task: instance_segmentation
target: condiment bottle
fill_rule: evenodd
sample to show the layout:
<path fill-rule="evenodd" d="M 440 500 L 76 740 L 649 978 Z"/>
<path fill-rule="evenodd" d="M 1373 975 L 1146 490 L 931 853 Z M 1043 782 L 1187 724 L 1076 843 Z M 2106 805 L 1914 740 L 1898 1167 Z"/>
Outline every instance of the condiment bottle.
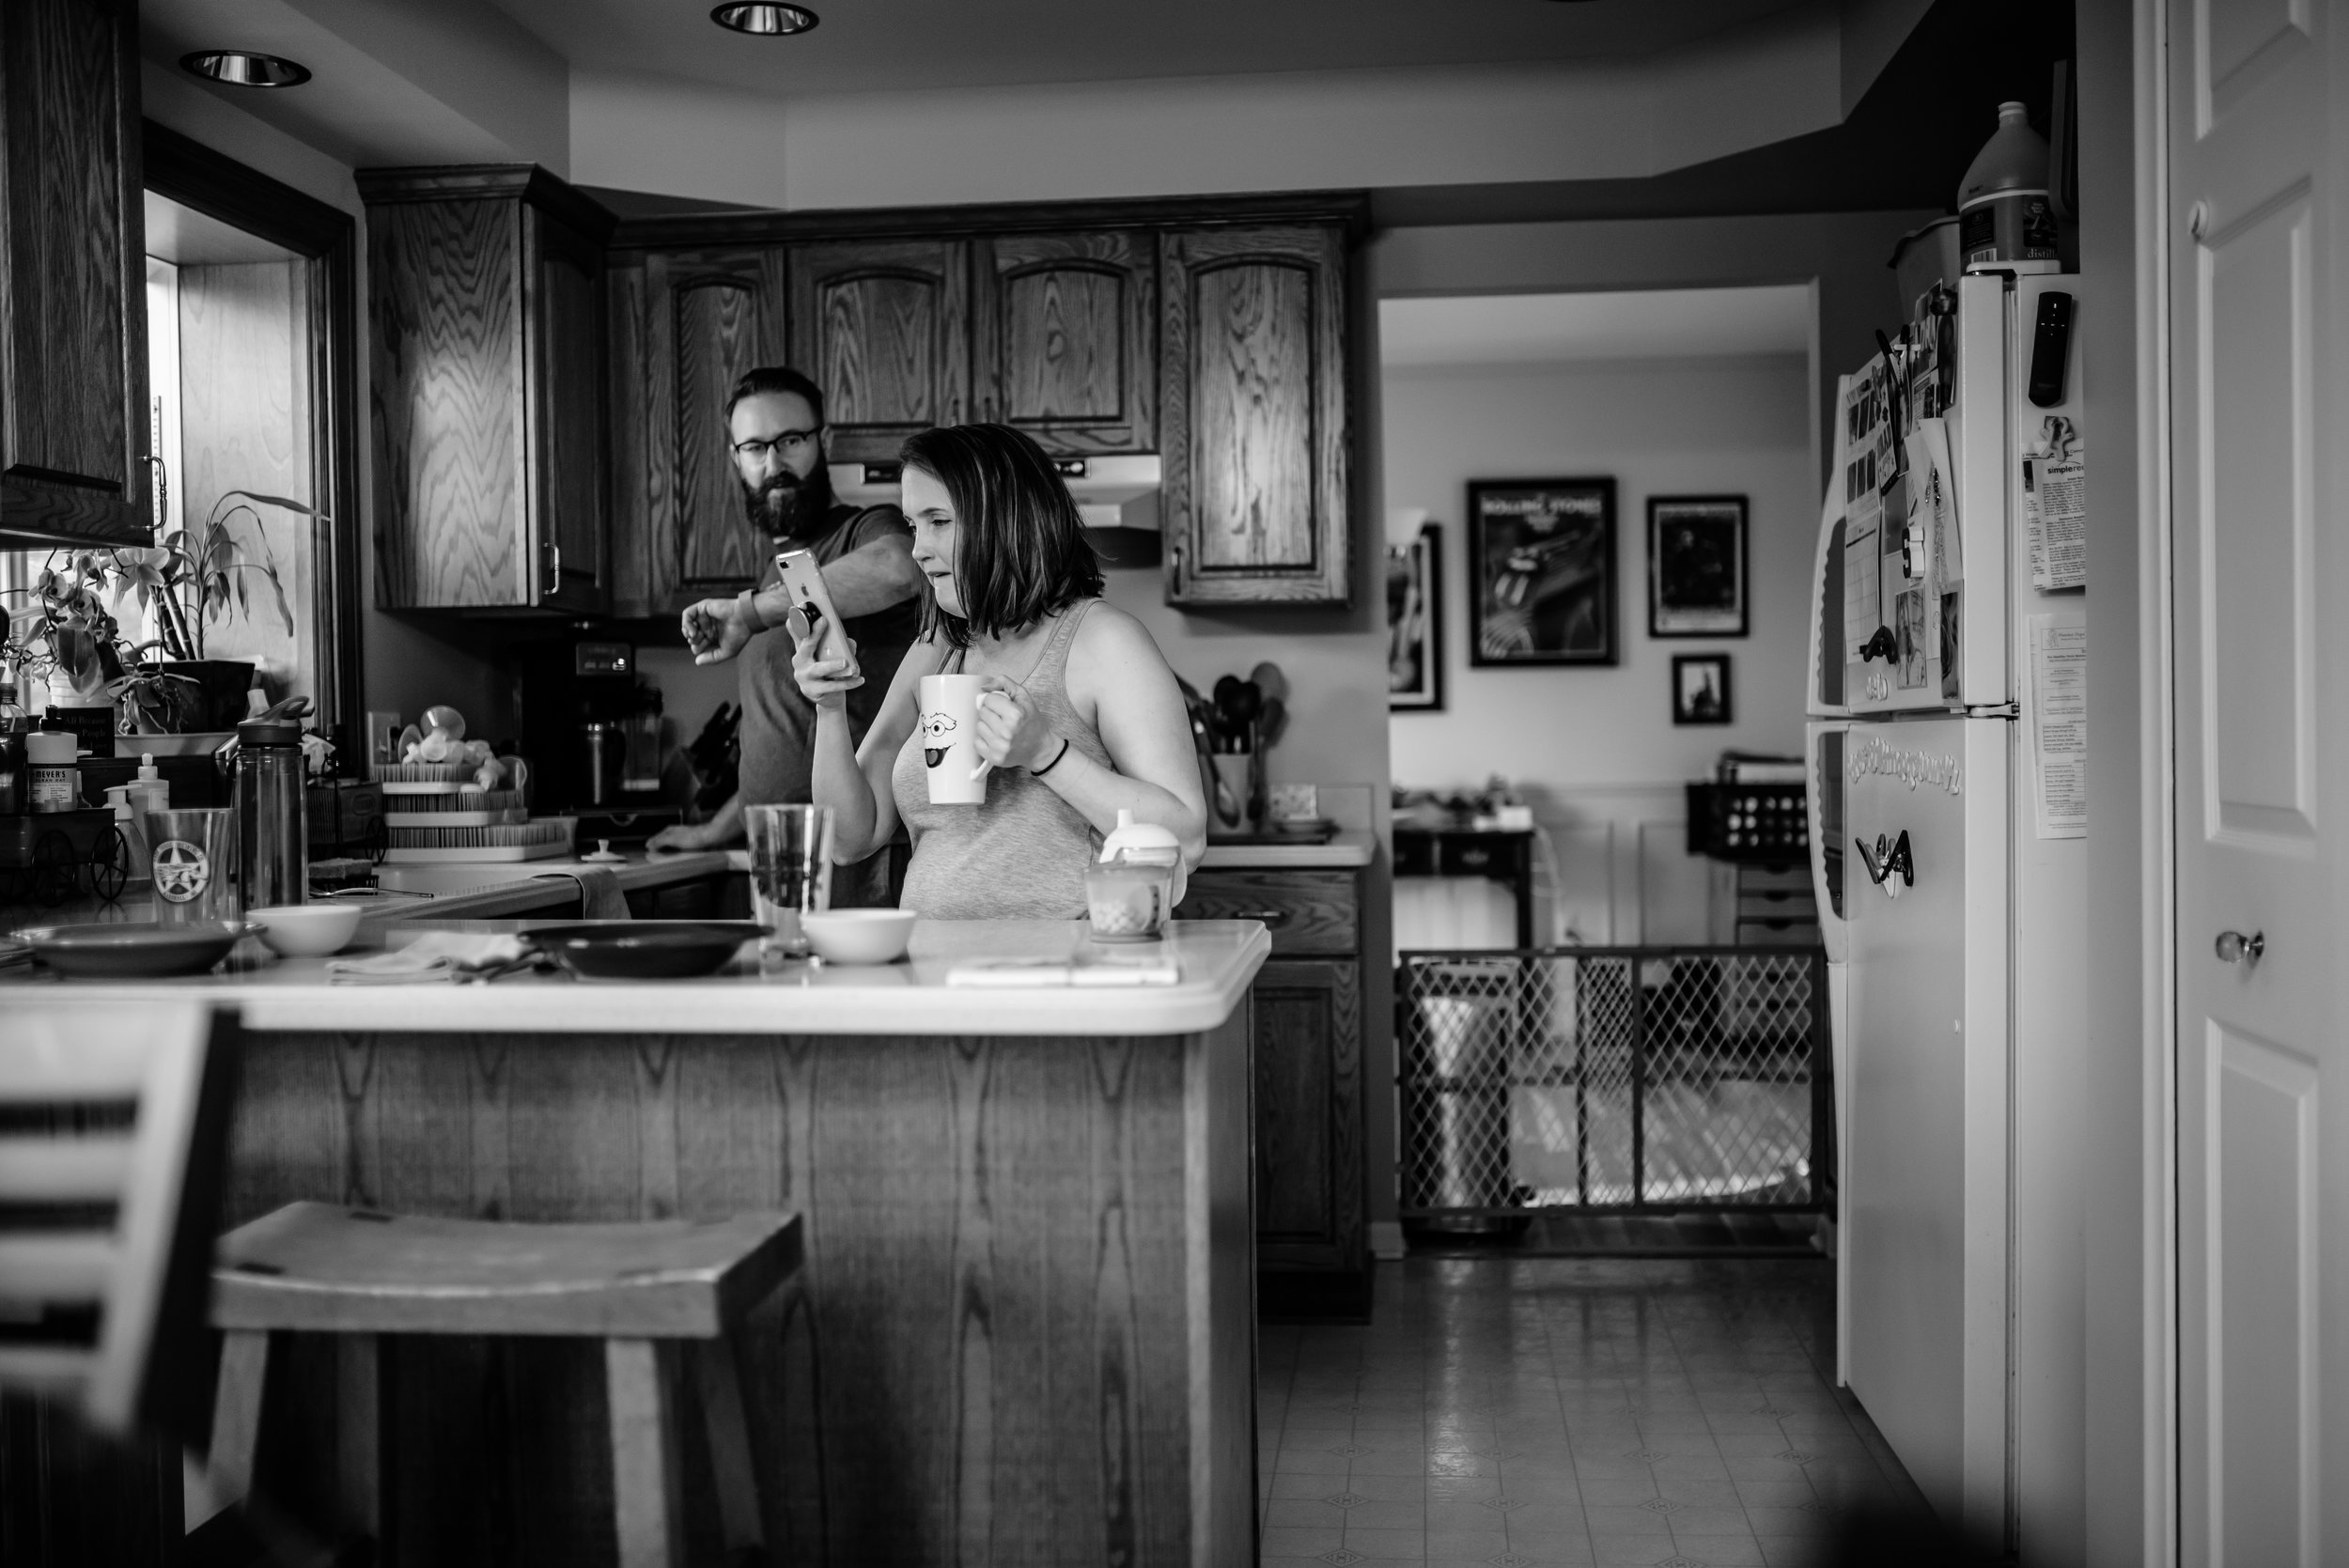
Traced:
<path fill-rule="evenodd" d="M 115 825 L 128 847 L 130 864 L 126 876 L 126 885 L 151 883 L 152 872 L 144 822 L 131 801 L 132 784 L 106 785 L 104 793 L 114 815 Z"/>
<path fill-rule="evenodd" d="M 1999 124 L 1968 168 L 1958 194 L 1960 264 L 1968 272 L 1999 269 L 2025 274 L 2061 272 L 2057 221 L 2048 196 L 2048 143 L 2029 126 L 2026 106 L 2016 101 L 1999 104 Z"/>
<path fill-rule="evenodd" d="M 77 737 L 70 733 L 37 731 L 25 737 L 29 779 L 29 810 L 36 815 L 73 811 L 80 806 L 78 789 Z"/>

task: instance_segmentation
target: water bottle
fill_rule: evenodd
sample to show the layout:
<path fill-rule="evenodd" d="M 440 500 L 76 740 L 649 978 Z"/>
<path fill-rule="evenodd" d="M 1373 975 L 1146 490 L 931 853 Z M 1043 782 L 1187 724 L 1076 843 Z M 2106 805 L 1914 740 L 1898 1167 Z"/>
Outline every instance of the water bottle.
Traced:
<path fill-rule="evenodd" d="M 1968 272 L 1999 269 L 2024 274 L 2061 272 L 2058 228 L 2048 192 L 2049 151 L 2046 141 L 2030 127 L 2024 103 L 2010 101 L 1999 106 L 1999 125 L 1968 169 L 1958 195 L 1959 249 L 1962 266 Z"/>
<path fill-rule="evenodd" d="M 245 909 L 305 903 L 307 842 L 305 769 L 299 722 L 257 720 L 237 725 L 231 792 L 239 827 L 239 878 Z"/>

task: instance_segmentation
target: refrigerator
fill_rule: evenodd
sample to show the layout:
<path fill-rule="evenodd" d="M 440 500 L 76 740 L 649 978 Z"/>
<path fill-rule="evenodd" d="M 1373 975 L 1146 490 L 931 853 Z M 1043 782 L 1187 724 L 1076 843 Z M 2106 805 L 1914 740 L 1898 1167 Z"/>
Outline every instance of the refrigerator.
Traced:
<path fill-rule="evenodd" d="M 1887 351 L 1839 383 L 1836 456 L 1814 560 L 1808 743 L 1813 874 L 1828 955 L 1838 1144 L 1838 1372 L 1944 1520 L 2036 1560 L 2069 1557 L 2081 1530 L 2085 1330 L 2079 1168 L 2072 1155 L 2086 944 L 2084 431 L 2080 419 L 2083 372 L 2072 330 L 2088 303 L 2076 277 L 1984 275 L 1925 301 Z"/>

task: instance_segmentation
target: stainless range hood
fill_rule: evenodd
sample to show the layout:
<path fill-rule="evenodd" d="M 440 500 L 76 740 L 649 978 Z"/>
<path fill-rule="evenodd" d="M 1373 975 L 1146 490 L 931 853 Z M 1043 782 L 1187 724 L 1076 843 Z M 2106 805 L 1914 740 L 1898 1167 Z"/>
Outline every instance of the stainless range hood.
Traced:
<path fill-rule="evenodd" d="M 1054 461 L 1098 551 L 1111 565 L 1142 565 L 1157 558 L 1160 527 L 1159 499 L 1162 477 L 1161 458 L 1155 454 L 1054 458 Z M 861 505 L 899 502 L 900 463 L 834 463 L 828 465 L 832 489 L 841 501 Z"/>

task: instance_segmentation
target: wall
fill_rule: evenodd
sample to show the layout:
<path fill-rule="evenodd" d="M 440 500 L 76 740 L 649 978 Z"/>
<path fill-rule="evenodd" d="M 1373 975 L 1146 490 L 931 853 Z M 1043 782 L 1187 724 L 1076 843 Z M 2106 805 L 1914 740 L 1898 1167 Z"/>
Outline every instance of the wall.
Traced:
<path fill-rule="evenodd" d="M 1563 365 L 1389 370 L 1385 380 L 1386 505 L 1426 509 L 1442 527 L 1444 711 L 1395 714 L 1391 726 L 1392 765 L 1397 784 L 1424 788 L 1475 784 L 1493 773 L 1554 787 L 1668 783 L 1704 775 L 1721 748 L 1796 752 L 1801 745 L 1808 578 L 1819 509 L 1810 464 L 1809 366 L 1797 357 L 1709 361 L 1617 361 Z M 1617 483 L 1619 663 L 1611 668 L 1471 669 L 1466 490 L 1469 480 L 1610 475 Z M 1739 494 L 1749 497 L 1750 636 L 1740 639 L 1651 639 L 1646 633 L 1646 501 L 1651 495 Z M 1670 718 L 1672 658 L 1699 651 L 1731 656 L 1733 725 L 1675 727 Z"/>

